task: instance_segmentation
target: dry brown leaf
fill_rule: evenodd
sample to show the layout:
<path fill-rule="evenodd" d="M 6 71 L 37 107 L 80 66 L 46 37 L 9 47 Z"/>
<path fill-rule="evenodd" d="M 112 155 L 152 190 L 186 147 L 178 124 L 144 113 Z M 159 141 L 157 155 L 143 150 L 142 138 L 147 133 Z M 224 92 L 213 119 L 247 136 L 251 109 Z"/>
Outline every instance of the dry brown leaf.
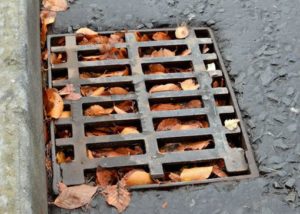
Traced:
<path fill-rule="evenodd" d="M 167 83 L 169 84 L 160 85 L 156 85 L 152 87 L 149 91 L 149 93 L 163 92 L 166 91 L 179 91 L 181 90 L 177 85 L 172 83 Z"/>
<path fill-rule="evenodd" d="M 104 188 L 109 185 L 111 185 L 117 181 L 118 177 L 117 171 L 114 169 L 106 169 L 99 167 L 98 166 L 96 173 L 96 178 L 97 176 L 96 182 L 97 180 L 97 185 Z"/>
<path fill-rule="evenodd" d="M 136 127 L 125 127 L 121 132 L 120 134 L 123 135 L 131 134 L 135 134 L 139 133 L 139 132 Z"/>
<path fill-rule="evenodd" d="M 121 109 L 116 106 L 113 107 L 113 108 L 116 113 L 119 114 L 127 114 L 127 112 Z"/>
<path fill-rule="evenodd" d="M 43 0 L 42 5 L 43 3 L 44 8 L 51 11 L 56 11 L 56 12 L 60 11 L 64 11 L 67 10 L 68 6 L 67 0 Z"/>
<path fill-rule="evenodd" d="M 105 188 L 102 192 L 105 198 L 107 203 L 117 208 L 118 212 L 120 213 L 124 211 L 128 206 L 131 200 L 131 196 L 130 192 L 125 188 L 126 184 L 124 180 L 120 180 L 116 185 L 110 185 Z"/>
<path fill-rule="evenodd" d="M 209 146 L 207 145 L 210 145 L 211 141 L 197 141 L 199 142 L 185 143 L 180 144 L 180 146 L 176 148 L 176 151 L 180 151 L 193 150 L 201 150 Z"/>
<path fill-rule="evenodd" d="M 127 66 L 124 70 L 118 71 L 114 71 L 105 73 L 100 76 L 101 77 L 106 77 L 121 76 L 128 76 L 129 74 L 129 70 Z"/>
<path fill-rule="evenodd" d="M 128 112 L 133 111 L 135 110 L 134 106 L 134 102 L 132 101 L 124 101 L 114 106 L 118 108 L 118 110 L 121 110 L 127 113 Z M 117 110 L 116 112 L 118 113 Z"/>
<path fill-rule="evenodd" d="M 176 182 L 180 182 L 181 180 L 180 175 L 179 175 L 175 173 L 171 172 L 172 173 L 169 173 L 168 177 L 169 177 L 171 181 Z"/>
<path fill-rule="evenodd" d="M 102 95 L 105 90 L 105 88 L 104 87 L 100 87 L 95 90 L 89 95 L 87 96 L 98 96 Z"/>
<path fill-rule="evenodd" d="M 180 83 L 181 88 L 184 90 L 197 90 L 199 88 L 199 84 L 197 84 L 196 85 L 195 80 L 191 79 L 188 79 L 184 80 L 184 81 Z"/>
<path fill-rule="evenodd" d="M 135 34 L 136 40 L 140 42 L 149 41 L 151 40 L 148 36 L 147 34 L 142 34 L 139 32 L 135 32 Z"/>
<path fill-rule="evenodd" d="M 151 111 L 162 111 L 173 110 L 177 110 L 182 109 L 181 105 L 177 104 L 167 103 L 163 104 L 155 104 L 151 106 Z"/>
<path fill-rule="evenodd" d="M 187 49 L 183 51 L 180 55 L 182 56 L 186 56 L 190 55 L 192 51 L 190 50 L 192 49 Z"/>
<path fill-rule="evenodd" d="M 219 177 L 228 177 L 228 175 L 222 170 L 221 169 L 218 165 L 214 165 L 212 171 L 212 173 Z"/>
<path fill-rule="evenodd" d="M 84 111 L 84 115 L 87 116 L 95 116 L 108 115 L 112 113 L 113 112 L 113 108 L 103 108 L 102 106 L 98 105 L 93 105 L 91 106 Z"/>
<path fill-rule="evenodd" d="M 189 35 L 189 31 L 187 27 L 188 26 L 180 26 L 176 28 L 175 33 L 176 38 L 180 39 L 184 39 L 185 38 Z"/>
<path fill-rule="evenodd" d="M 182 181 L 189 181 L 200 180 L 204 180 L 210 177 L 210 176 L 212 172 L 213 167 L 211 166 L 207 166 L 209 167 L 199 167 L 189 168 L 183 169 L 180 175 L 181 182 Z"/>
<path fill-rule="evenodd" d="M 81 34 L 89 36 L 97 36 L 98 34 L 98 33 L 88 28 L 85 27 L 83 28 L 78 29 L 75 33 L 77 34 Z"/>
<path fill-rule="evenodd" d="M 157 127 L 157 131 L 166 131 L 170 130 L 179 129 L 181 126 L 181 121 L 175 118 L 167 118 L 169 119 L 164 119 L 159 123 Z"/>
<path fill-rule="evenodd" d="M 54 64 L 58 64 L 66 62 L 66 60 L 63 55 L 62 53 L 51 53 L 50 58 L 51 63 Z"/>
<path fill-rule="evenodd" d="M 210 50 L 208 46 L 205 44 L 204 43 L 202 50 L 202 52 L 203 54 L 208 53 L 209 49 Z"/>
<path fill-rule="evenodd" d="M 67 84 L 65 87 L 58 91 L 59 95 L 61 95 L 61 96 L 70 94 L 75 91 L 73 84 Z"/>
<path fill-rule="evenodd" d="M 149 67 L 149 72 L 147 73 L 152 74 L 162 74 L 166 73 L 166 68 L 161 64 L 150 64 Z"/>
<path fill-rule="evenodd" d="M 41 28 L 40 36 L 41 40 L 41 46 L 44 47 L 45 45 L 47 33 L 48 29 L 47 28 L 48 25 L 54 23 L 56 16 L 56 12 L 50 11 L 42 10 L 40 14 L 41 24 L 42 25 Z"/>
<path fill-rule="evenodd" d="M 127 90 L 121 87 L 110 87 L 112 88 L 108 88 L 110 89 L 108 90 L 111 95 L 125 95 L 129 93 Z"/>
<path fill-rule="evenodd" d="M 65 96 L 64 99 L 69 100 L 78 100 L 82 97 L 81 94 L 72 92 L 71 93 Z"/>
<path fill-rule="evenodd" d="M 158 50 L 154 50 L 151 54 L 151 57 L 171 57 L 175 56 L 175 50 L 174 52 L 169 50 L 170 49 L 162 48 L 161 49 L 157 51 Z"/>
<path fill-rule="evenodd" d="M 185 104 L 184 107 L 185 108 L 201 108 L 202 106 L 202 102 L 200 100 L 194 99 L 196 100 L 192 100 Z"/>
<path fill-rule="evenodd" d="M 56 160 L 58 164 L 60 164 L 66 162 L 66 158 L 64 152 L 60 151 L 56 153 Z"/>
<path fill-rule="evenodd" d="M 153 34 L 152 39 L 156 41 L 163 40 L 171 40 L 171 38 L 167 33 L 163 32 L 157 32 Z"/>
<path fill-rule="evenodd" d="M 73 209 L 84 206 L 90 202 L 95 194 L 98 188 L 97 186 L 91 186 L 83 184 L 78 186 L 73 186 L 65 188 L 62 191 L 56 199 L 55 198 L 54 204 L 59 207 L 61 208 L 68 209 Z"/>
<path fill-rule="evenodd" d="M 64 190 L 68 188 L 67 187 L 64 183 L 60 182 L 59 182 L 57 186 L 58 188 L 59 193 L 60 193 Z"/>
<path fill-rule="evenodd" d="M 59 118 L 63 111 L 64 105 L 63 99 L 61 97 L 58 93 L 56 89 L 50 88 L 48 89 L 46 89 L 44 95 L 44 103 L 47 114 L 47 116 L 57 119 Z"/>
<path fill-rule="evenodd" d="M 93 155 L 91 150 L 87 150 L 87 155 L 88 159 L 94 159 Z"/>
<path fill-rule="evenodd" d="M 63 111 L 59 118 L 61 119 L 62 118 L 67 118 L 71 117 L 71 111 Z"/>
<path fill-rule="evenodd" d="M 151 184 L 153 183 L 153 179 L 152 181 L 150 174 L 145 171 L 141 169 L 135 169 L 130 171 L 122 178 L 125 180 L 126 186 L 131 186 L 142 185 Z"/>
<path fill-rule="evenodd" d="M 163 210 L 164 209 L 168 208 L 168 202 L 166 200 L 162 205 Z"/>

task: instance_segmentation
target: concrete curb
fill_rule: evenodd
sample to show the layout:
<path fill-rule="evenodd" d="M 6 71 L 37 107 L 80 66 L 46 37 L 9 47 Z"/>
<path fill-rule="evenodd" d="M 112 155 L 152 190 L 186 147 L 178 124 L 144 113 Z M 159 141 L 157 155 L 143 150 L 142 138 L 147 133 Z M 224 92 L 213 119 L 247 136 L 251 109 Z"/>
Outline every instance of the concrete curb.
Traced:
<path fill-rule="evenodd" d="M 47 213 L 47 195 L 45 170 L 44 161 L 44 149 L 42 103 L 42 96 L 41 89 L 42 85 L 40 69 L 39 24 L 39 0 L 12 0 L 8 1 L 0 2 L 0 38 L 0 63 L 1 67 L 0 74 L 0 164 L 0 213 Z"/>

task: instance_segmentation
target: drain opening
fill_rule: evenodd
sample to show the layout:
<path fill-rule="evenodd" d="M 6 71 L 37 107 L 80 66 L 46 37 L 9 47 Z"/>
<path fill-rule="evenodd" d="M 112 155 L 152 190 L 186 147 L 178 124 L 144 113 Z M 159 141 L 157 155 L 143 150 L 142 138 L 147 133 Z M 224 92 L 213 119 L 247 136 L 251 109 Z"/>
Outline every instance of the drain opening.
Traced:
<path fill-rule="evenodd" d="M 57 182 L 61 181 L 68 185 L 97 182 L 97 170 L 111 170 L 112 174 L 117 170 L 119 178 L 134 169 L 147 178 L 145 183 L 132 183 L 130 188 L 156 188 L 195 183 L 205 183 L 223 180 L 232 180 L 257 176 L 257 170 L 243 123 L 233 130 L 229 130 L 224 127 L 225 120 L 232 119 L 242 120 L 234 94 L 231 94 L 231 86 L 212 32 L 207 28 L 193 28 L 187 39 L 175 39 L 175 29 L 156 29 L 145 31 L 131 31 L 111 33 L 100 33 L 92 39 L 80 34 L 54 35 L 48 37 L 49 86 L 59 90 L 68 84 L 73 84 L 75 92 L 83 96 L 77 100 L 64 100 L 64 112 L 58 120 L 52 121 L 51 130 L 53 158 L 53 166 L 57 168 L 61 165 L 60 170 L 54 170 L 53 189 L 57 193 Z M 203 177 L 189 177 L 190 172 L 204 172 L 209 173 Z M 106 46 L 108 40 L 113 47 Z"/>

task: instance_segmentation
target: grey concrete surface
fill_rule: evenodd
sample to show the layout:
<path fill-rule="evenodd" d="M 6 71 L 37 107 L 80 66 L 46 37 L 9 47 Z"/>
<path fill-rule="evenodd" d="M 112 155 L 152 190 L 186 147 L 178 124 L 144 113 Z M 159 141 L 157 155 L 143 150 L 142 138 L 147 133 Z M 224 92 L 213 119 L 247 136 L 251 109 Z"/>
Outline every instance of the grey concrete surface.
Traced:
<path fill-rule="evenodd" d="M 275 0 L 170 0 L 163 1 L 157 0 L 130 0 L 126 1 L 116 0 L 105 1 L 101 0 L 73 0 L 69 10 L 59 14 L 51 32 L 56 33 L 73 32 L 80 27 L 87 26 L 99 31 L 107 30 L 166 27 L 173 27 L 184 21 L 193 26 L 210 26 L 215 32 L 230 75 L 255 153 L 261 174 L 259 178 L 237 182 L 218 183 L 201 186 L 184 187 L 170 190 L 133 192 L 132 202 L 125 213 L 166 213 L 179 214 L 184 213 L 233 214 L 260 213 L 265 214 L 300 213 L 300 135 L 299 131 L 300 115 L 300 12 L 300 2 L 296 0 L 283 1 Z M 101 197 L 97 197 L 88 209 L 79 209 L 71 211 L 51 207 L 51 213 L 117 213 L 115 209 L 107 206 Z M 168 208 L 164 209 L 161 207 L 164 202 L 168 202 Z"/>
<path fill-rule="evenodd" d="M 46 184 L 44 160 L 44 150 L 43 127 L 41 82 L 39 36 L 39 0 L 12 0 L 8 1 L 0 1 L 0 63 L 1 67 L 0 72 L 0 214 L 13 213 L 47 213 L 47 203 Z"/>

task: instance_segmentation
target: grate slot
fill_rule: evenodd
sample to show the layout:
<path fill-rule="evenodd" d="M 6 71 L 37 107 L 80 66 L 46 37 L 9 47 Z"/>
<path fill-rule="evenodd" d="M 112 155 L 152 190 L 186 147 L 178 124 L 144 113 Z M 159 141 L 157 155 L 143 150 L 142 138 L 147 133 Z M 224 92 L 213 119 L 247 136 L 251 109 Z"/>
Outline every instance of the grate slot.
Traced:
<path fill-rule="evenodd" d="M 60 89 L 67 84 L 73 84 L 76 93 L 81 93 L 83 97 L 77 101 L 64 100 L 66 116 L 51 122 L 52 157 L 53 161 L 53 189 L 57 193 L 57 182 L 62 181 L 68 185 L 80 184 L 95 179 L 95 170 L 99 166 L 117 170 L 121 173 L 132 168 L 142 168 L 149 172 L 152 178 L 158 179 L 162 182 L 132 187 L 132 189 L 155 188 L 201 183 L 247 178 L 257 176 L 258 172 L 238 107 L 224 64 L 210 28 L 191 28 L 189 36 L 185 39 L 175 39 L 175 29 L 155 29 L 138 31 L 114 32 L 102 32 L 91 41 L 84 39 L 83 35 L 66 34 L 48 36 L 48 78 L 49 87 Z M 178 172 L 184 167 L 199 167 L 208 166 L 220 163 L 228 177 L 218 177 L 213 174 L 208 179 L 200 181 L 178 182 L 170 182 L 168 176 L 170 172 Z M 224 120 L 236 118 L 241 120 L 238 128 L 231 131 L 224 127 Z M 123 102 L 132 102 L 132 108 L 125 113 L 119 113 L 113 108 Z M 108 57 L 104 57 L 106 45 L 102 42 L 113 38 L 114 42 L 112 51 Z M 192 90 L 184 90 L 180 83 L 191 78 L 197 87 Z M 94 105 L 112 111 L 109 113 L 85 113 Z M 177 89 L 153 91 L 153 87 L 164 84 L 174 84 Z M 165 32 L 169 36 L 166 40 L 160 41 L 153 39 L 156 32 Z M 60 151 L 71 160 L 63 163 L 57 163 L 56 156 Z M 164 56 L 152 54 L 165 48 L 174 53 Z M 196 149 L 200 141 L 208 143 L 201 149 Z M 148 41 L 140 40 L 140 36 L 149 37 Z M 169 107 L 154 110 L 160 105 Z M 160 124 L 167 120 L 170 124 Z M 114 151 L 122 151 L 117 156 Z M 188 50 L 188 54 L 183 53 Z"/>

